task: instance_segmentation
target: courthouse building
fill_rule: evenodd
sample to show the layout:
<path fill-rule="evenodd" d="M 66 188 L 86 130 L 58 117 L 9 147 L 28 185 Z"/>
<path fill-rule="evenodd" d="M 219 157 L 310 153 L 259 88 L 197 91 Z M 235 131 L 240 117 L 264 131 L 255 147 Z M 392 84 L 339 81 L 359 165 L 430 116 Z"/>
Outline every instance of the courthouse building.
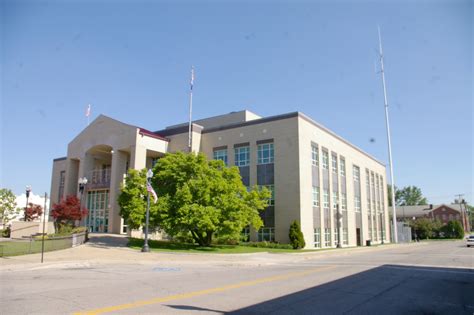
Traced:
<path fill-rule="evenodd" d="M 268 117 L 261 117 L 249 111 L 245 110 L 194 121 L 192 125 L 192 152 L 202 152 L 211 159 L 221 159 L 229 166 L 235 166 L 239 168 L 243 183 L 247 186 L 266 186 L 272 193 L 270 205 L 260 213 L 265 226 L 258 231 L 247 230 L 251 240 L 266 240 L 287 243 L 290 225 L 295 220 L 300 221 L 307 248 L 335 247 L 340 238 L 342 246 L 366 245 L 366 239 L 374 243 L 389 242 L 389 219 L 386 202 L 386 169 L 384 164 L 302 113 L 296 112 Z M 188 151 L 188 124 L 175 125 L 153 132 L 100 115 L 69 143 L 66 157 L 55 159 L 53 165 L 51 193 L 51 203 L 57 202 L 68 195 L 80 196 L 78 181 L 84 177 L 88 179 L 82 198 L 90 212 L 84 223 L 92 232 L 115 233 L 127 233 L 127 225 L 120 216 L 117 200 L 121 185 L 128 169 L 150 168 L 156 160 L 168 152 Z"/>

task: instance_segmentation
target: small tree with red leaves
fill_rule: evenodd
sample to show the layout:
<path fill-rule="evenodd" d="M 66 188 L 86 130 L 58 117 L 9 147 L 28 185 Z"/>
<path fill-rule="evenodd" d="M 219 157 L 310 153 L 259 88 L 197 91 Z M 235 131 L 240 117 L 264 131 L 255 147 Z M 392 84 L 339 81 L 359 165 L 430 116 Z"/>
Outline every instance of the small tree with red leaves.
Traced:
<path fill-rule="evenodd" d="M 53 205 L 51 215 L 55 220 L 56 226 L 60 232 L 63 226 L 74 226 L 74 222 L 82 220 L 88 214 L 88 210 L 85 208 L 81 208 L 80 200 L 74 195 L 69 195 L 59 203 Z"/>
<path fill-rule="evenodd" d="M 32 221 L 38 219 L 42 215 L 43 211 L 43 209 L 41 205 L 33 204 L 34 203 L 29 203 L 28 206 L 25 211 L 25 215 L 26 221 Z"/>

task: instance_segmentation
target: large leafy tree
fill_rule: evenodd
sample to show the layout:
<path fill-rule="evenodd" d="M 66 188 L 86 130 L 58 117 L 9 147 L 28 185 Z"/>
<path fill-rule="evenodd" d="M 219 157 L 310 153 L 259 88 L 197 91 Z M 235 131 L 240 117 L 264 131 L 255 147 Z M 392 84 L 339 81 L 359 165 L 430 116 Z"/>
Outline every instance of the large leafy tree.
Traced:
<path fill-rule="evenodd" d="M 146 175 L 147 169 L 139 170 L 130 169 L 124 183 L 121 188 L 121 192 L 118 198 L 118 202 L 120 206 L 120 214 L 127 223 L 128 227 L 134 229 L 144 226 L 145 222 L 146 209 L 147 205 Z M 158 227 L 158 223 L 156 221 L 157 204 L 152 201 L 150 203 L 150 222 L 149 226 L 152 228 Z"/>
<path fill-rule="evenodd" d="M 7 224 L 12 219 L 19 214 L 19 209 L 16 208 L 16 198 L 12 191 L 9 189 L 4 188 L 0 189 L 0 220 L 3 225 Z"/>
<path fill-rule="evenodd" d="M 187 154 L 179 152 L 167 155 L 159 160 L 153 169 L 154 173 L 152 184 L 158 195 L 158 202 L 150 206 L 150 227 L 159 227 L 172 237 L 190 234 L 193 240 L 201 246 L 209 246 L 214 235 L 218 235 L 222 239 L 238 239 L 243 228 L 250 225 L 257 229 L 261 227 L 262 223 L 258 212 L 266 207 L 271 193 L 266 189 L 253 189 L 249 192 L 242 183 L 238 168 L 234 167 L 227 168 L 222 161 L 210 161 L 202 154 Z M 125 182 L 119 200 L 122 215 L 131 228 L 136 228 L 143 225 L 145 221 L 146 199 L 146 188 L 145 169 L 139 172 L 131 170 Z"/>
<path fill-rule="evenodd" d="M 427 205 L 428 203 L 427 199 L 422 195 L 421 189 L 415 186 L 407 186 L 402 189 L 398 189 L 395 185 L 395 202 L 397 206 L 406 206 L 423 205 Z M 388 202 L 389 206 L 392 206 L 391 186 L 388 184 L 388 194 L 387 192 Z"/>

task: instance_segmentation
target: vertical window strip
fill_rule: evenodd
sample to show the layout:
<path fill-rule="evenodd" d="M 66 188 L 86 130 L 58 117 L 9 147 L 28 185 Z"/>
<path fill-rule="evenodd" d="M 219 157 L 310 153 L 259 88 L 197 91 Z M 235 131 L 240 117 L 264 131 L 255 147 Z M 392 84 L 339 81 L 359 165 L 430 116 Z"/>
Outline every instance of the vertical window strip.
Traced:
<path fill-rule="evenodd" d="M 356 196 L 354 197 L 355 203 L 355 212 L 360 212 L 361 210 L 361 203 L 360 196 Z"/>
<path fill-rule="evenodd" d="M 353 180 L 356 181 L 360 181 L 360 169 L 359 167 L 354 165 L 353 168 Z"/>
<path fill-rule="evenodd" d="M 329 228 L 325 228 L 325 247 L 330 247 L 331 245 L 331 229 Z"/>
<path fill-rule="evenodd" d="M 320 248 L 321 246 L 321 229 L 319 228 L 315 228 L 314 231 L 314 247 L 316 248 Z"/>
<path fill-rule="evenodd" d="M 332 201 L 332 206 L 333 210 L 337 210 L 338 198 L 338 192 L 334 191 L 332 195 L 333 200 Z"/>
<path fill-rule="evenodd" d="M 344 212 L 345 211 L 347 210 L 347 197 L 346 193 L 341 193 L 341 208 Z"/>
<path fill-rule="evenodd" d="M 319 187 L 313 186 L 312 187 L 312 201 L 313 207 L 319 207 L 320 205 L 319 200 L 320 196 L 320 192 Z"/>
<path fill-rule="evenodd" d="M 324 150 L 322 152 L 322 168 L 328 170 L 329 168 L 329 158 L 328 151 Z"/>
<path fill-rule="evenodd" d="M 332 162 L 331 160 L 332 166 L 332 172 L 336 174 L 338 173 L 337 159 L 337 155 L 336 154 L 332 154 L 331 156 L 332 158 Z"/>
<path fill-rule="evenodd" d="M 323 192 L 323 208 L 326 210 L 330 209 L 329 208 L 329 191 L 326 189 L 324 189 Z"/>
<path fill-rule="evenodd" d="M 345 177 L 346 176 L 345 165 L 345 160 L 344 158 L 340 158 L 340 175 L 341 177 Z"/>
<path fill-rule="evenodd" d="M 313 144 L 312 143 L 311 150 L 311 155 L 312 165 L 319 167 L 319 149 L 317 145 Z"/>

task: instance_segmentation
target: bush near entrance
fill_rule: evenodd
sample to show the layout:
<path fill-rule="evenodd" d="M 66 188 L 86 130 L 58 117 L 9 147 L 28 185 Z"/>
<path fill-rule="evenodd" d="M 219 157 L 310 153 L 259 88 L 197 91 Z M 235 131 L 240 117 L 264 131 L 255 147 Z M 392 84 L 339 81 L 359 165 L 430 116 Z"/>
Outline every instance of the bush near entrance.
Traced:
<path fill-rule="evenodd" d="M 53 205 L 51 214 L 55 220 L 55 228 L 58 233 L 66 233 L 74 227 L 74 222 L 79 221 L 87 215 L 88 211 L 87 209 L 83 207 L 81 208 L 80 200 L 74 195 L 70 195 L 58 203 Z"/>

